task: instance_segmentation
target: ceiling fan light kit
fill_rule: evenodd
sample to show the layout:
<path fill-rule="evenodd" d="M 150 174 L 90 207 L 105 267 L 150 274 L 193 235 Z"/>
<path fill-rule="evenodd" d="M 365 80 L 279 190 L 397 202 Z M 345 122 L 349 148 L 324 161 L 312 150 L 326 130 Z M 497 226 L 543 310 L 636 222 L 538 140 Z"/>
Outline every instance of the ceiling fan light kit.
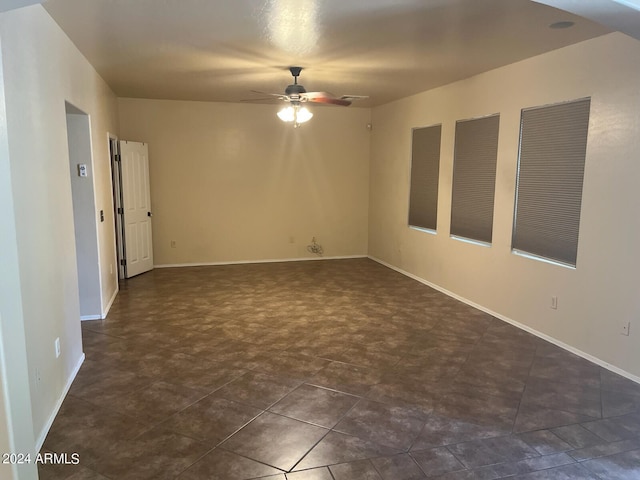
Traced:
<path fill-rule="evenodd" d="M 369 96 L 348 95 L 340 97 L 336 97 L 326 92 L 307 92 L 304 86 L 298 83 L 297 79 L 302 70 L 302 67 L 288 67 L 294 79 L 294 83 L 287 86 L 283 94 L 269 93 L 270 96 L 289 103 L 290 104 L 277 112 L 277 116 L 284 122 L 293 122 L 294 128 L 298 128 L 303 123 L 307 122 L 313 117 L 313 113 L 309 109 L 302 105 L 302 103 L 321 103 L 330 105 L 347 106 L 351 105 L 352 100 L 365 99 Z M 264 92 L 253 91 L 256 93 L 262 93 Z"/>
<path fill-rule="evenodd" d="M 298 128 L 300 124 L 309 121 L 313 117 L 313 113 L 309 111 L 306 107 L 302 107 L 298 104 L 294 105 L 291 105 L 280 110 L 277 114 L 280 119 L 285 122 L 294 122 L 294 128 Z"/>

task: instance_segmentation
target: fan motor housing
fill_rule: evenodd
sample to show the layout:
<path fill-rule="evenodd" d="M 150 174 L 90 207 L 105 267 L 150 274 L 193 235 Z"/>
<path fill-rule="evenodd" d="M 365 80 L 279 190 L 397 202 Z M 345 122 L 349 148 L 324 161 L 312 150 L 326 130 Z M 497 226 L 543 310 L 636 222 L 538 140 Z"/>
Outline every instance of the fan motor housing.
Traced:
<path fill-rule="evenodd" d="M 302 85 L 298 84 L 290 84 L 292 85 L 288 85 L 285 91 L 286 96 L 287 95 L 298 95 L 306 93 L 306 90 Z"/>

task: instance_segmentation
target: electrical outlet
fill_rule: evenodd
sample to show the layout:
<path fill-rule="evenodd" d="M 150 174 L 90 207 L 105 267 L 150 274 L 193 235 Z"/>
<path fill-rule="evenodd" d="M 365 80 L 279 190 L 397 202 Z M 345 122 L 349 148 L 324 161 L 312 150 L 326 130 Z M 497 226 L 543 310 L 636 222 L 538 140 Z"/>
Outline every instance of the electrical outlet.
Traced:
<path fill-rule="evenodd" d="M 59 358 L 61 354 L 60 342 L 60 338 L 56 338 L 54 343 L 55 351 L 56 358 Z"/>
<path fill-rule="evenodd" d="M 558 308 L 558 297 L 556 296 L 552 296 L 551 299 L 550 308 L 555 310 L 556 309 Z"/>
<path fill-rule="evenodd" d="M 176 248 L 176 242 L 175 240 L 171 240 L 170 245 L 171 248 Z"/>
<path fill-rule="evenodd" d="M 630 334 L 630 322 L 623 322 L 621 326 L 621 329 L 620 334 L 622 335 L 629 336 Z"/>

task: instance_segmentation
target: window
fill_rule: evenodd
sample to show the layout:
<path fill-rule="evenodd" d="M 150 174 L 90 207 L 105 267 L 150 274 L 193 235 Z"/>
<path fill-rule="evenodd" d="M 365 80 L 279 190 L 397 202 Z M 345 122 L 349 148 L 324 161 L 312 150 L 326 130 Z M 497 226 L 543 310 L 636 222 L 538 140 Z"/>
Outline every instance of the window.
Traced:
<path fill-rule="evenodd" d="M 451 216 L 451 235 L 490 244 L 492 240 L 494 200 L 498 141 L 499 122 L 500 118 L 498 114 L 473 120 L 458 121 L 456 125 Z"/>
<path fill-rule="evenodd" d="M 572 266 L 576 266 L 579 227 L 590 105 L 590 98 L 577 101 L 523 110 L 521 117 L 520 147 L 517 179 L 516 200 L 512 247 L 515 252 L 533 255 Z"/>
<path fill-rule="evenodd" d="M 437 228 L 437 211 L 441 134 L 441 125 L 412 129 L 412 153 L 411 176 L 409 211 L 409 218 L 408 222 L 410 226 L 434 230 Z"/>

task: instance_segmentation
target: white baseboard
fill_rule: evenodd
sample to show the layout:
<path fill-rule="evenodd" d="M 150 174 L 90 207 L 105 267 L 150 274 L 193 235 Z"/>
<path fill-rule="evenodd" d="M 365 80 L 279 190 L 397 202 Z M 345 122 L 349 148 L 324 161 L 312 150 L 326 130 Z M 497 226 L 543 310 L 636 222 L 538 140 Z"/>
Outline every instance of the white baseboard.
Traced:
<path fill-rule="evenodd" d="M 71 374 L 64 389 L 55 406 L 48 420 L 41 431 L 36 444 L 36 452 L 40 451 L 45 441 L 47 435 L 60 409 L 65 398 L 85 359 L 85 354 L 83 353 Z"/>
<path fill-rule="evenodd" d="M 102 313 L 101 318 L 101 319 L 105 319 L 106 318 L 111 307 L 116 298 L 119 291 L 119 287 L 117 283 L 113 294 L 105 308 Z"/>
<path fill-rule="evenodd" d="M 101 315 L 84 315 L 80 317 L 81 322 L 82 321 L 95 320 L 103 319 L 103 316 Z"/>
<path fill-rule="evenodd" d="M 528 326 L 491 310 L 452 292 L 440 286 L 399 268 L 375 257 L 369 256 L 370 259 L 376 262 L 432 288 L 444 294 L 497 318 L 566 350 L 613 372 L 637 383 L 640 383 L 640 377 L 625 371 L 609 363 L 563 342 Z"/>
<path fill-rule="evenodd" d="M 189 263 L 171 264 L 166 264 L 154 265 L 154 268 L 165 268 L 186 267 L 209 266 L 238 265 L 243 264 L 275 263 L 286 262 L 314 261 L 321 260 L 335 260 L 346 259 L 367 258 L 367 255 L 352 255 L 354 256 L 313 257 L 291 258 L 276 259 L 254 260 L 238 261 L 216 262 Z"/>

